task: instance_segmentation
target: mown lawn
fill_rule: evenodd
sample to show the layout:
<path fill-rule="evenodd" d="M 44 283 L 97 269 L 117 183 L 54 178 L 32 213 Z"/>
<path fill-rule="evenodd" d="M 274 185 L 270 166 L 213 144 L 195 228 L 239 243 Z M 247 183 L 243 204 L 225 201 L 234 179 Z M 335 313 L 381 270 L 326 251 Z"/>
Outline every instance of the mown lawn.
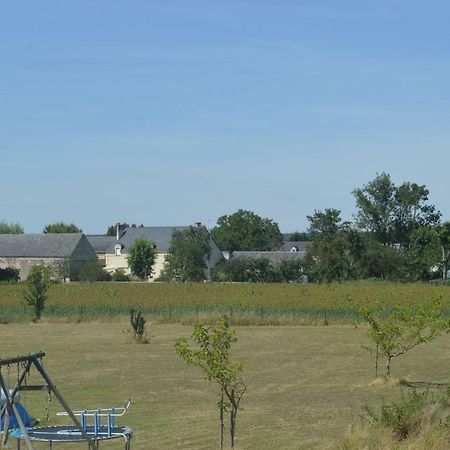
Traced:
<path fill-rule="evenodd" d="M 117 406 L 125 403 L 130 395 L 133 401 L 124 421 L 135 430 L 132 449 L 218 449 L 218 421 L 216 388 L 204 381 L 199 369 L 186 367 L 174 352 L 173 342 L 177 337 L 190 335 L 192 327 L 175 324 L 159 324 L 151 326 L 152 342 L 146 345 L 134 344 L 126 335 L 127 321 L 93 321 L 86 323 L 63 323 L 45 322 L 38 323 L 14 323 L 0 326 L 0 358 L 40 350 L 47 352 L 44 362 L 46 369 L 73 408 Z M 376 404 L 383 399 L 398 398 L 401 394 L 401 387 L 369 387 L 374 375 L 372 358 L 360 345 L 365 342 L 365 327 L 335 326 L 272 327 L 238 326 L 233 356 L 245 364 L 244 374 L 248 389 L 242 401 L 243 408 L 238 417 L 237 449 L 316 449 L 333 448 L 333 443 L 360 414 L 363 403 Z M 450 382 L 450 334 L 419 348 L 393 362 L 393 376 L 423 381 Z M 38 393 L 28 393 L 24 401 L 29 410 L 38 417 L 44 417 L 45 395 Z M 61 409 L 54 398 L 51 404 L 51 418 L 55 422 L 55 412 Z M 123 449 L 122 442 L 111 445 L 103 444 L 102 448 Z M 10 368 L 11 383 L 15 377 L 15 368 Z M 58 448 L 85 448 L 60 444 Z M 37 381 L 33 374 L 28 383 Z"/>

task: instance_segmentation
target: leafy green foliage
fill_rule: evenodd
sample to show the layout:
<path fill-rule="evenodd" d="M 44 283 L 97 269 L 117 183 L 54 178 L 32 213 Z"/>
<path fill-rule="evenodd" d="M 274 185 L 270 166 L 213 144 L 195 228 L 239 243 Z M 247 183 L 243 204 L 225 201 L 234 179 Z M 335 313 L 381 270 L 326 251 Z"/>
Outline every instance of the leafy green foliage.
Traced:
<path fill-rule="evenodd" d="M 119 268 L 120 269 L 116 269 L 112 275 L 112 281 L 119 282 L 128 282 L 130 281 L 130 277 L 127 275 L 126 275 L 124 270 Z"/>
<path fill-rule="evenodd" d="M 441 243 L 439 235 L 436 230 L 426 227 L 415 229 L 411 234 L 409 247 L 406 253 L 408 273 L 408 278 L 413 281 L 428 281 L 434 276 L 433 270 L 436 274 L 439 269 L 440 264 L 442 260 Z"/>
<path fill-rule="evenodd" d="M 8 223 L 4 221 L 0 221 L 0 234 L 23 234 L 24 231 L 22 226 L 18 223 Z"/>
<path fill-rule="evenodd" d="M 436 229 L 439 237 L 441 249 L 441 259 L 442 277 L 444 280 L 447 279 L 447 274 L 449 269 L 450 251 L 450 220 L 439 225 Z"/>
<path fill-rule="evenodd" d="M 262 218 L 256 214 L 250 211 L 240 209 L 231 215 L 222 215 L 217 221 L 217 226 L 211 230 L 211 234 L 214 239 L 221 250 L 232 252 L 235 251 L 256 251 L 273 250 L 279 247 L 283 241 L 283 237 L 280 231 L 277 223 L 270 219 Z"/>
<path fill-rule="evenodd" d="M 97 261 L 79 261 L 66 258 L 54 262 L 51 267 L 52 271 L 52 277 L 59 281 L 63 281 L 68 278 L 72 281 L 82 281 L 86 282 L 107 281 L 111 281 L 111 275 L 103 269 Z"/>
<path fill-rule="evenodd" d="M 360 313 L 368 323 L 370 327 L 368 332 L 368 336 L 386 359 L 386 376 L 390 376 L 390 372 L 391 360 L 404 354 L 418 345 L 423 343 L 430 342 L 444 332 L 448 324 L 443 318 L 439 298 L 435 298 L 432 306 L 425 307 L 421 306 L 414 309 L 410 307 L 396 306 L 391 311 L 387 311 L 379 304 L 376 309 L 371 310 L 366 307 L 360 309 Z M 370 350 L 375 351 L 372 347 Z"/>
<path fill-rule="evenodd" d="M 450 422 L 448 422 L 449 412 L 449 393 L 443 393 L 439 394 L 428 391 L 422 392 L 412 391 L 398 401 L 387 401 L 382 403 L 379 414 L 375 413 L 373 409 L 366 406 L 365 409 L 372 421 L 376 424 L 394 433 L 395 438 L 400 441 L 416 435 L 420 432 L 420 428 L 424 426 L 429 429 L 437 425 L 444 425 L 448 429 Z"/>
<path fill-rule="evenodd" d="M 306 216 L 310 224 L 308 231 L 312 236 L 328 236 L 337 235 L 341 231 L 347 226 L 347 222 L 343 222 L 340 216 L 341 212 L 340 210 L 332 208 L 327 208 L 323 211 L 315 210 L 313 216 Z"/>
<path fill-rule="evenodd" d="M 19 270 L 11 267 L 7 267 L 4 269 L 0 269 L 0 281 L 16 282 L 20 280 Z"/>
<path fill-rule="evenodd" d="M 165 280 L 174 281 L 201 281 L 205 279 L 205 275 L 206 263 L 210 256 L 209 234 L 205 227 L 197 227 L 191 226 L 186 229 L 181 231 L 176 229 L 173 233 L 171 244 L 165 262 L 165 266 L 161 278 Z"/>
<path fill-rule="evenodd" d="M 37 265 L 32 267 L 28 275 L 26 282 L 26 289 L 24 297 L 26 303 L 34 308 L 35 321 L 40 320 L 43 311 L 45 307 L 45 302 L 47 298 L 47 294 L 50 284 L 50 268 L 44 265 Z"/>
<path fill-rule="evenodd" d="M 230 362 L 231 343 L 235 340 L 235 332 L 229 328 L 229 319 L 225 316 L 217 320 L 214 326 L 208 327 L 198 321 L 194 327 L 192 338 L 198 346 L 195 350 L 191 348 L 186 338 L 176 339 L 175 346 L 176 353 L 184 360 L 186 364 L 198 367 L 203 371 L 205 378 L 218 384 L 221 394 L 218 404 L 220 412 L 221 426 L 221 448 L 223 448 L 223 411 L 230 411 L 230 436 L 232 449 L 234 447 L 235 423 L 240 401 L 246 389 L 246 385 L 239 379 L 244 366 L 239 362 Z"/>
<path fill-rule="evenodd" d="M 43 233 L 78 233 L 83 231 L 79 228 L 73 223 L 67 224 L 63 222 L 56 222 L 58 223 L 50 224 L 46 225 L 43 230 Z"/>
<path fill-rule="evenodd" d="M 266 258 L 258 258 L 246 260 L 234 257 L 222 262 L 216 267 L 213 278 L 214 281 L 243 282 L 267 283 L 276 282 L 302 282 L 304 273 L 304 263 L 301 259 L 291 260 L 286 260 L 275 266 Z"/>
<path fill-rule="evenodd" d="M 132 274 L 142 279 L 152 274 L 152 268 L 155 262 L 155 243 L 144 238 L 139 238 L 134 241 L 134 243 L 129 247 L 127 260 Z"/>
<path fill-rule="evenodd" d="M 376 176 L 376 178 L 360 188 L 353 191 L 358 209 L 357 224 L 361 229 L 370 232 L 380 242 L 384 244 L 393 243 L 408 244 L 412 231 L 418 228 L 428 226 L 434 226 L 438 224 L 441 216 L 440 212 L 436 210 L 434 206 L 427 203 L 429 191 L 424 185 L 419 185 L 415 183 L 405 182 L 397 187 L 391 180 L 390 176 L 384 172 Z"/>

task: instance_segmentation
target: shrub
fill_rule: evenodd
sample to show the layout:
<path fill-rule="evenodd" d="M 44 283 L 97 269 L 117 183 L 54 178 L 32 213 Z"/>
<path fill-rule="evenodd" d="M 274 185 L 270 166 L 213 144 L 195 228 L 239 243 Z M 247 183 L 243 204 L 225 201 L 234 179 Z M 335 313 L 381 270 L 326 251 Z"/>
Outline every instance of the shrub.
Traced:
<path fill-rule="evenodd" d="M 123 269 L 116 269 L 114 273 L 112 275 L 112 281 L 119 282 L 128 282 L 130 281 L 130 277 L 127 275 L 125 273 Z"/>
<path fill-rule="evenodd" d="M 133 332 L 133 336 L 136 342 L 141 343 L 149 343 L 149 338 L 146 333 L 145 329 L 145 325 L 146 321 L 141 311 L 131 308 L 130 313 L 130 322 Z"/>
<path fill-rule="evenodd" d="M 19 270 L 14 268 L 8 267 L 4 269 L 0 269 L 0 281 L 17 282 L 20 278 L 19 274 Z"/>

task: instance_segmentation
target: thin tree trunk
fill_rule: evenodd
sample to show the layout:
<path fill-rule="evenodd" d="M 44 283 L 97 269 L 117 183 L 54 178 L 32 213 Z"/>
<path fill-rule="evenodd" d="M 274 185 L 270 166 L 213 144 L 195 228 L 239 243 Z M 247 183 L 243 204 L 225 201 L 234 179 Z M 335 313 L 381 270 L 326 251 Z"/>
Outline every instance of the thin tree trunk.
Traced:
<path fill-rule="evenodd" d="M 224 404 L 223 406 L 224 395 L 223 388 L 221 391 L 220 416 L 220 446 L 221 450 L 223 450 L 224 440 Z"/>
<path fill-rule="evenodd" d="M 235 424 L 237 412 L 237 406 L 235 400 L 235 392 L 233 389 L 231 392 L 231 399 L 230 420 L 230 432 L 231 444 L 231 448 L 234 449 L 235 428 Z"/>
<path fill-rule="evenodd" d="M 390 365 L 391 357 L 389 356 L 387 357 L 386 370 L 386 377 L 389 377 L 390 375 Z"/>

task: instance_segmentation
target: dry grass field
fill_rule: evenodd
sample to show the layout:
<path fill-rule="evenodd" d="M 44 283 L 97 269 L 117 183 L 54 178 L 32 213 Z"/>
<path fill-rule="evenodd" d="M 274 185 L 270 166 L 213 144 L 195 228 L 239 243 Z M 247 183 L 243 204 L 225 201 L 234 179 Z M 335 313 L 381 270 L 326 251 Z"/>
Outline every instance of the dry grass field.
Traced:
<path fill-rule="evenodd" d="M 40 350 L 47 352 L 44 363 L 49 374 L 73 409 L 88 407 L 119 406 L 131 397 L 133 402 L 124 421 L 134 429 L 132 449 L 218 449 L 218 421 L 216 388 L 204 381 L 199 369 L 187 367 L 175 354 L 173 344 L 177 337 L 190 335 L 192 327 L 175 324 L 150 324 L 152 339 L 147 345 L 133 343 L 126 335 L 127 321 L 121 319 L 116 321 L 93 321 L 85 323 L 62 323 L 43 321 L 37 324 L 19 323 L 0 325 L 0 358 Z M 369 386 L 374 377 L 373 362 L 370 356 L 360 345 L 365 342 L 365 327 L 335 326 L 271 327 L 237 326 L 238 341 L 234 345 L 233 357 L 245 363 L 244 375 L 248 390 L 243 398 L 237 426 L 237 449 L 333 449 L 337 438 L 343 434 L 351 422 L 359 421 L 363 403 L 375 405 L 382 400 L 399 398 L 402 388 L 395 386 Z M 449 382 L 450 334 L 434 342 L 417 348 L 392 363 L 393 376 L 437 382 Z M 28 409 L 39 418 L 44 416 L 45 399 L 42 393 L 28 393 L 24 401 Z M 54 398 L 51 405 L 51 422 L 55 423 L 55 412 L 61 409 Z M 102 448 L 123 449 L 121 441 L 114 444 L 103 444 Z M 53 448 L 82 448 L 61 443 Z M 13 368 L 11 378 L 15 377 Z"/>

